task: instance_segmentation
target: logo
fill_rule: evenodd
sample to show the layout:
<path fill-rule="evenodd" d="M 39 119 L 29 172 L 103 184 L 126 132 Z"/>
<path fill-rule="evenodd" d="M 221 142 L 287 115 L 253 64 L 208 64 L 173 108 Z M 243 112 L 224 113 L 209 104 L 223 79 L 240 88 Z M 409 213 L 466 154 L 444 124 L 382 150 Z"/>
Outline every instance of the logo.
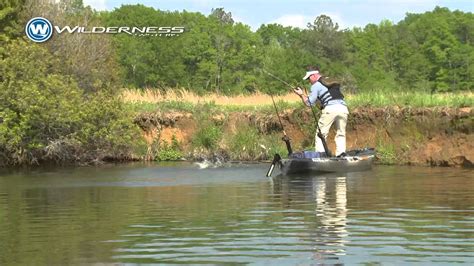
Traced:
<path fill-rule="evenodd" d="M 25 32 L 28 38 L 33 41 L 39 43 L 47 41 L 52 37 L 53 31 L 56 31 L 56 34 L 61 35 L 65 33 L 74 34 L 118 34 L 123 33 L 135 36 L 157 36 L 170 37 L 179 36 L 185 32 L 185 27 L 179 26 L 173 26 L 175 27 L 167 26 L 159 27 L 155 26 L 139 27 L 130 27 L 126 26 L 114 27 L 86 27 L 77 25 L 73 26 L 68 25 L 61 27 L 56 25 L 54 28 L 50 21 L 42 17 L 34 17 L 28 21 L 25 28 Z"/>
<path fill-rule="evenodd" d="M 53 31 L 53 27 L 51 23 L 46 19 L 41 17 L 35 17 L 30 20 L 26 25 L 25 30 L 27 37 L 33 41 L 39 43 L 47 41 L 52 35 Z"/>

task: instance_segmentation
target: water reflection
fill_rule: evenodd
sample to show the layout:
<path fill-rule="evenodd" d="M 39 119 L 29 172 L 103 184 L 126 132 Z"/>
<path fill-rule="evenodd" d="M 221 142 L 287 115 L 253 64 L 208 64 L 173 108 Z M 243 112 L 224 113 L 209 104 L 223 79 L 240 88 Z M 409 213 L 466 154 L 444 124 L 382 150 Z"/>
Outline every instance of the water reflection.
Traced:
<path fill-rule="evenodd" d="M 0 265 L 49 265 L 110 263 L 133 264 L 179 263 L 184 264 L 256 264 L 301 265 L 346 263 L 351 264 L 427 264 L 474 263 L 474 181 L 471 170 L 428 168 L 375 167 L 370 173 L 354 173 L 343 176 L 338 175 L 277 177 L 270 179 L 262 177 L 268 166 L 248 166 L 197 170 L 193 165 L 174 166 L 124 165 L 119 167 L 66 169 L 33 173 L 14 173 L 0 177 Z"/>
<path fill-rule="evenodd" d="M 282 206 L 287 209 L 307 209 L 309 206 L 312 210 L 309 223 L 308 234 L 302 240 L 311 242 L 313 246 L 313 259 L 322 259 L 323 257 L 338 256 L 346 255 L 345 246 L 348 234 L 346 229 L 348 212 L 347 205 L 347 185 L 345 176 L 329 175 L 323 176 L 301 176 L 297 177 L 277 176 L 271 180 L 274 195 L 281 200 Z"/>
<path fill-rule="evenodd" d="M 113 258 L 121 262 L 166 263 L 206 263 L 211 264 L 230 263 L 268 263 L 277 257 L 280 264 L 297 264 L 303 262 L 319 262 L 340 263 L 340 257 L 346 254 L 345 245 L 347 241 L 347 190 L 346 177 L 328 176 L 319 177 L 289 177 L 277 176 L 269 182 L 262 181 L 214 187 L 175 187 L 172 192 L 167 188 L 155 187 L 149 190 L 146 218 L 137 223 L 131 223 L 118 239 L 111 240 L 117 243 L 123 243 L 122 247 L 115 250 Z M 191 199 L 184 201 L 170 209 L 168 198 Z M 261 193 L 267 189 L 269 193 Z"/>

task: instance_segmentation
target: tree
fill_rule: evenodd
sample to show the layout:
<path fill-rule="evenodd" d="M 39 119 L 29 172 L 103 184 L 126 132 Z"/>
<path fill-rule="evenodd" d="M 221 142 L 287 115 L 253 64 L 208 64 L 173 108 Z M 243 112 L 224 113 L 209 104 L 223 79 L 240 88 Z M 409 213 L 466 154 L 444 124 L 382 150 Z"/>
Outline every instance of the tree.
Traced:
<path fill-rule="evenodd" d="M 21 23 L 21 16 L 22 8 L 25 4 L 25 0 L 0 0 L 0 47 L 3 47 L 9 39 L 20 37 L 23 27 Z"/>
<path fill-rule="evenodd" d="M 216 63 L 217 67 L 216 80 L 216 91 L 218 94 L 221 90 L 222 76 L 223 69 L 226 63 L 226 52 L 230 45 L 231 41 L 227 34 L 230 30 L 234 22 L 234 21 L 230 12 L 226 13 L 223 8 L 218 8 L 211 11 L 210 17 L 217 21 L 217 31 L 214 32 L 213 36 L 214 42 L 214 46 L 217 52 L 216 55 Z"/>
<path fill-rule="evenodd" d="M 92 92 L 99 90 L 116 89 L 121 81 L 120 68 L 115 59 L 115 55 L 110 38 L 107 34 L 66 34 L 56 34 L 44 44 L 55 56 L 61 59 L 63 69 L 63 73 L 76 77 L 80 87 Z M 66 0 L 57 2 L 51 1 L 39 1 L 27 0 L 24 9 L 24 16 L 29 17 L 35 16 L 39 13 L 50 20 L 55 25 L 65 26 L 66 25 L 78 25 L 88 27 L 103 26 L 100 14 L 94 11 L 89 7 L 84 7 L 81 0 Z"/>
<path fill-rule="evenodd" d="M 320 15 L 315 19 L 313 23 L 308 23 L 307 39 L 307 43 L 309 51 L 312 51 L 315 56 L 320 57 L 324 57 L 329 60 L 333 60 L 335 61 L 344 59 L 345 54 L 344 37 L 343 33 L 339 31 L 339 27 L 337 23 L 334 23 L 330 17 L 325 15 Z"/>
<path fill-rule="evenodd" d="M 216 9 L 212 9 L 211 12 L 210 17 L 216 18 L 221 24 L 233 25 L 234 23 L 231 12 L 225 12 L 224 8 L 214 8 Z"/>

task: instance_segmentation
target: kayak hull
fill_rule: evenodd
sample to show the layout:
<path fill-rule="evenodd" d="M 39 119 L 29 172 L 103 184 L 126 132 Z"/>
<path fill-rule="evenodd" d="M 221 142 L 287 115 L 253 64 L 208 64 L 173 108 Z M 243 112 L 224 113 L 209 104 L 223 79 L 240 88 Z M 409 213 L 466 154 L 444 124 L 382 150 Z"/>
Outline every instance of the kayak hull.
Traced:
<path fill-rule="evenodd" d="M 366 171 L 371 169 L 375 153 L 372 151 L 345 157 L 313 158 L 295 158 L 281 159 L 280 170 L 282 174 L 287 175 L 301 173 L 320 173 L 343 172 L 351 172 Z"/>

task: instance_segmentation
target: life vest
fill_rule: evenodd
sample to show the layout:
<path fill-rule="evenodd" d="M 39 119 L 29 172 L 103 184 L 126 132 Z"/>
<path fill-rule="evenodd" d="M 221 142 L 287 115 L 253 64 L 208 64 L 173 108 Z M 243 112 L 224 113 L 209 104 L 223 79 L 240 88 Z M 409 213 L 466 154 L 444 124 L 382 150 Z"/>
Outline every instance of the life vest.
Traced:
<path fill-rule="evenodd" d="M 328 103 L 332 100 L 340 100 L 344 99 L 344 95 L 341 93 L 340 88 L 340 83 L 338 82 L 325 77 L 320 77 L 318 81 L 319 82 L 325 87 L 327 88 L 327 91 L 323 92 L 322 94 L 318 96 L 318 100 L 321 102 L 322 108 L 326 107 Z"/>

